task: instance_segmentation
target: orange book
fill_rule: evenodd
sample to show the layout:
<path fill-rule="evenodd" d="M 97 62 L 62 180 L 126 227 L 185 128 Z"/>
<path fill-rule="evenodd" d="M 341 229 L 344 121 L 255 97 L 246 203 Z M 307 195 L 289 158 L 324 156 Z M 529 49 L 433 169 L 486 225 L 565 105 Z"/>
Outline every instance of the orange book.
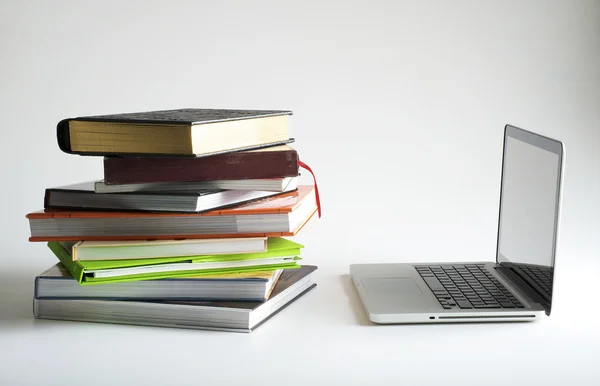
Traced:
<path fill-rule="evenodd" d="M 81 211 L 48 209 L 30 213 L 26 216 L 29 220 L 31 235 L 28 241 L 68 241 L 91 240 L 132 240 L 155 239 L 214 238 L 239 237 L 274 237 L 295 235 L 317 211 L 317 203 L 314 186 L 299 186 L 296 191 L 229 208 L 202 213 L 155 213 L 133 212 Z"/>

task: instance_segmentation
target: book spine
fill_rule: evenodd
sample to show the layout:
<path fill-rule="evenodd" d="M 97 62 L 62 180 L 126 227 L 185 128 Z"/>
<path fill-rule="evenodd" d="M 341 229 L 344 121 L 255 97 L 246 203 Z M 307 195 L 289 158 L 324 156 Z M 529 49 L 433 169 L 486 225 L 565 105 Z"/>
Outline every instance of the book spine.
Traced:
<path fill-rule="evenodd" d="M 38 290 L 39 280 L 39 276 L 36 276 L 34 280 L 34 299 L 38 298 Z M 35 315 L 35 312 L 34 313 Z"/>
<path fill-rule="evenodd" d="M 71 149 L 70 137 L 69 124 L 69 119 L 62 119 L 57 125 L 57 133 L 56 131 L 57 138 L 57 142 L 60 150 L 66 153 L 71 154 L 73 153 Z"/>
<path fill-rule="evenodd" d="M 104 157 L 104 177 L 105 183 L 114 185 L 123 184 L 173 182 L 187 182 L 213 180 L 254 179 L 289 177 L 298 176 L 298 154 L 294 149 L 280 151 L 246 152 L 231 153 L 199 158 L 159 157 Z"/>

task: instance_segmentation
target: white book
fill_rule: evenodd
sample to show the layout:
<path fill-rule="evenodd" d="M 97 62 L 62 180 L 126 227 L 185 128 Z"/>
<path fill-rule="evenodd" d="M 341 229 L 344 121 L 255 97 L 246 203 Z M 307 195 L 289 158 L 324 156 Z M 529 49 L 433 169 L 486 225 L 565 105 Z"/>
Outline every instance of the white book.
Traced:
<path fill-rule="evenodd" d="M 250 238 L 191 239 L 175 240 L 148 240 L 126 241 L 92 241 L 62 242 L 64 247 L 72 250 L 73 261 L 137 259 L 169 257 L 230 254 L 267 252 L 267 237 L 252 237 Z"/>
<path fill-rule="evenodd" d="M 145 192 L 198 192 L 206 190 L 222 189 L 223 190 L 251 190 L 280 192 L 289 191 L 297 188 L 298 184 L 298 177 L 285 177 L 281 178 L 259 179 L 223 180 L 215 180 L 191 182 L 146 183 L 126 184 L 112 185 L 106 184 L 104 180 L 96 181 L 94 185 L 94 189 L 96 193 L 122 193 Z"/>
<path fill-rule="evenodd" d="M 129 276 L 134 275 L 159 273 L 191 271 L 212 270 L 216 270 L 234 268 L 262 266 L 268 266 L 292 263 L 301 258 L 294 256 L 284 256 L 286 257 L 266 258 L 228 261 L 214 262 L 185 262 L 169 263 L 141 266 L 121 268 L 101 269 L 90 269 L 86 270 L 86 274 L 90 274 L 95 278 L 112 278 Z"/>

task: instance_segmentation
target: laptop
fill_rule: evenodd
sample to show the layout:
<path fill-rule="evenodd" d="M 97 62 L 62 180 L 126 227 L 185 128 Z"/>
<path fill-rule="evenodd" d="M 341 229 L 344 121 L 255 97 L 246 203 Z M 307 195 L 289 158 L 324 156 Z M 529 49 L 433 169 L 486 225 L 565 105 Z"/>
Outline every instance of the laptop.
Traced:
<path fill-rule="evenodd" d="M 370 320 L 377 324 L 507 321 L 533 321 L 551 313 L 554 274 L 564 162 L 564 148 L 562 142 L 510 125 L 505 125 L 504 135 L 496 258 L 495 262 L 366 264 L 354 264 L 350 266 L 351 277 Z"/>

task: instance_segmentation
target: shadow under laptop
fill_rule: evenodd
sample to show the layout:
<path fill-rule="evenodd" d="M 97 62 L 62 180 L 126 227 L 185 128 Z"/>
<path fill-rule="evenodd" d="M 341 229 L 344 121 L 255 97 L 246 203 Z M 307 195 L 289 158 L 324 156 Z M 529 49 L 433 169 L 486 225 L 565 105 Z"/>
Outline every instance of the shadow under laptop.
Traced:
<path fill-rule="evenodd" d="M 34 322 L 33 311 L 33 296 L 34 276 L 25 272 L 2 272 L 0 275 L 0 328 L 4 329 L 8 327 L 18 327 L 25 324 L 30 324 Z"/>

